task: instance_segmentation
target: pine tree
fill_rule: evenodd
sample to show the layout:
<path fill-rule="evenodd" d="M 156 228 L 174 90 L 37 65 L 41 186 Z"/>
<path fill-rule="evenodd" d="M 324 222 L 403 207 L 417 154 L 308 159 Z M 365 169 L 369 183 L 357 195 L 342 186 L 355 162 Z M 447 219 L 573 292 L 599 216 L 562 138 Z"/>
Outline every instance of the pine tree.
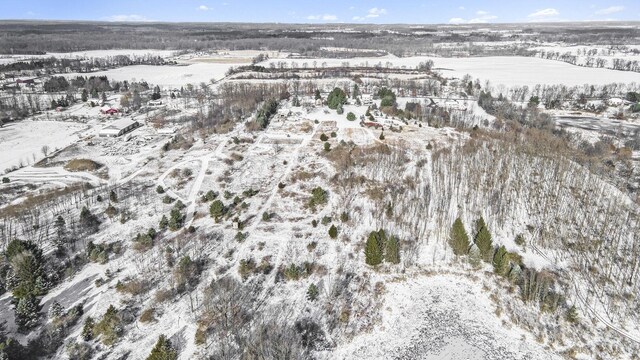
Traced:
<path fill-rule="evenodd" d="M 29 329 L 35 326 L 38 322 L 40 306 L 39 307 L 39 302 L 34 295 L 28 295 L 19 299 L 15 309 L 15 321 L 20 329 Z"/>
<path fill-rule="evenodd" d="M 335 225 L 332 224 L 332 225 L 329 229 L 328 233 L 331 239 L 336 239 L 338 235 L 338 231 Z"/>
<path fill-rule="evenodd" d="M 400 262 L 399 247 L 399 242 L 395 236 L 391 235 L 387 241 L 386 240 L 385 259 L 386 261 L 393 264 L 397 264 Z"/>
<path fill-rule="evenodd" d="M 509 270 L 509 255 L 504 246 L 500 246 L 495 253 L 493 257 L 493 262 L 494 272 L 499 275 L 503 276 L 507 274 Z"/>
<path fill-rule="evenodd" d="M 171 231 L 175 231 L 179 229 L 183 226 L 183 222 L 184 218 L 181 212 L 175 208 L 171 210 L 169 219 L 168 226 Z"/>
<path fill-rule="evenodd" d="M 54 319 L 56 319 L 63 315 L 64 310 L 58 301 L 54 301 L 50 307 L 49 310 L 48 314 L 49 318 Z"/>
<path fill-rule="evenodd" d="M 474 242 L 478 248 L 482 257 L 484 261 L 489 262 L 492 258 L 494 250 L 491 235 L 488 230 L 483 218 L 481 216 L 476 222 L 476 234 L 474 238 Z"/>
<path fill-rule="evenodd" d="M 577 310 L 575 306 L 576 305 L 572 305 L 567 311 L 565 315 L 565 318 L 568 322 L 573 323 L 577 322 L 579 318 Z"/>
<path fill-rule="evenodd" d="M 365 258 L 366 264 L 373 266 L 379 265 L 382 261 L 382 249 L 379 245 L 379 236 L 375 231 L 370 233 L 365 246 Z"/>
<path fill-rule="evenodd" d="M 147 358 L 147 360 L 174 360 L 178 358 L 178 352 L 173 348 L 171 343 L 169 339 L 167 339 L 165 335 L 160 335 L 156 344 L 152 350 L 150 355 Z"/>
<path fill-rule="evenodd" d="M 319 294 L 319 290 L 317 286 L 313 283 L 309 285 L 307 292 L 307 299 L 312 302 L 316 300 Z"/>
<path fill-rule="evenodd" d="M 224 205 L 221 200 L 217 200 L 213 201 L 210 207 L 210 215 L 217 221 L 224 213 Z"/>
<path fill-rule="evenodd" d="M 93 318 L 90 316 L 86 318 L 82 329 L 81 336 L 84 341 L 89 341 L 93 339 L 94 337 L 94 328 L 95 324 Z"/>
<path fill-rule="evenodd" d="M 455 255 L 464 255 L 468 253 L 470 246 L 469 237 L 460 218 L 457 218 L 453 223 L 449 240 L 449 243 L 452 248 Z"/>
<path fill-rule="evenodd" d="M 163 215 L 159 223 L 159 228 L 162 230 L 166 229 L 168 226 L 168 220 L 166 216 L 167 215 Z"/>
<path fill-rule="evenodd" d="M 86 102 L 88 99 L 88 93 L 86 89 L 84 89 L 82 90 L 82 94 L 81 96 L 82 102 Z"/>

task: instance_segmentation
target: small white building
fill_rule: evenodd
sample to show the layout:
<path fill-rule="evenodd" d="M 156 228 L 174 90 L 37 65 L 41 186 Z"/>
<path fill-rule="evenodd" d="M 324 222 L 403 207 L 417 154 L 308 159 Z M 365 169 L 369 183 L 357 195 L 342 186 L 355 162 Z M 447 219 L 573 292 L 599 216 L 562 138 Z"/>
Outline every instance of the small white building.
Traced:
<path fill-rule="evenodd" d="M 127 133 L 131 131 L 140 126 L 139 122 L 127 118 L 123 118 L 125 119 L 120 119 L 112 122 L 112 123 L 100 130 L 99 135 L 101 137 L 117 137 Z"/>

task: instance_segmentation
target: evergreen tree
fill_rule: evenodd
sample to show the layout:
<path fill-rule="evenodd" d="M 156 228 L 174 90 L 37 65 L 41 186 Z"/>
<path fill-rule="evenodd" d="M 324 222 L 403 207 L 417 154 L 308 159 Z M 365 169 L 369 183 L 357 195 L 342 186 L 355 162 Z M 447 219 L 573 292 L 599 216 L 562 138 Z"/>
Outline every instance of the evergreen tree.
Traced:
<path fill-rule="evenodd" d="M 86 89 L 84 89 L 82 90 L 82 94 L 81 96 L 82 102 L 86 102 L 88 99 L 88 93 Z"/>
<path fill-rule="evenodd" d="M 179 357 L 177 351 L 173 348 L 171 343 L 169 339 L 167 339 L 165 335 L 160 335 L 156 344 L 152 350 L 150 355 L 147 358 L 147 360 L 175 360 Z"/>
<path fill-rule="evenodd" d="M 480 254 L 484 261 L 489 262 L 492 258 L 494 250 L 492 241 L 491 236 L 482 217 L 480 217 L 476 222 L 476 233 L 474 238 L 474 242 L 478 248 L 480 252 Z"/>
<path fill-rule="evenodd" d="M 93 233 L 97 232 L 100 222 L 96 216 L 90 212 L 86 206 L 82 208 L 80 215 L 80 223 L 83 228 L 88 232 Z"/>
<path fill-rule="evenodd" d="M 123 331 L 122 324 L 122 320 L 118 311 L 113 305 L 110 305 L 100 321 L 94 327 L 94 335 L 102 335 L 101 340 L 105 345 L 111 345 L 115 343 L 118 339 Z"/>
<path fill-rule="evenodd" d="M 307 292 L 307 299 L 312 302 L 316 300 L 319 294 L 319 292 L 318 287 L 314 284 L 313 283 L 309 285 Z"/>
<path fill-rule="evenodd" d="M 60 246 L 64 241 L 66 234 L 66 223 L 64 219 L 61 215 L 58 215 L 55 221 L 54 222 L 54 226 L 57 237 L 57 245 Z"/>
<path fill-rule="evenodd" d="M 332 225 L 329 229 L 328 233 L 331 239 L 336 239 L 338 235 L 338 231 L 335 225 L 332 224 Z"/>
<path fill-rule="evenodd" d="M 94 337 L 94 326 L 95 326 L 93 318 L 89 316 L 89 317 L 86 318 L 82 329 L 81 336 L 84 341 L 89 341 L 93 339 Z"/>
<path fill-rule="evenodd" d="M 116 192 L 114 191 L 116 190 L 111 190 L 109 197 L 110 201 L 116 203 L 114 202 L 118 202 L 118 197 Z"/>
<path fill-rule="evenodd" d="M 352 98 L 356 98 L 360 96 L 360 92 L 359 88 L 357 84 L 354 84 L 352 92 Z"/>
<path fill-rule="evenodd" d="M 221 200 L 217 200 L 213 201 L 210 207 L 210 215 L 217 221 L 224 213 L 225 207 Z"/>
<path fill-rule="evenodd" d="M 381 141 L 385 140 L 384 132 L 381 132 L 380 137 L 379 135 L 379 140 L 381 140 Z"/>
<path fill-rule="evenodd" d="M 327 101 L 327 106 L 331 109 L 337 110 L 335 109 L 337 109 L 346 103 L 346 96 L 345 92 L 341 89 L 337 87 L 335 87 L 328 96 Z"/>
<path fill-rule="evenodd" d="M 366 264 L 373 266 L 379 265 L 382 261 L 383 254 L 379 242 L 380 242 L 379 235 L 375 231 L 370 233 L 365 246 L 365 260 Z"/>
<path fill-rule="evenodd" d="M 449 243 L 452 248 L 455 255 L 464 255 L 468 253 L 470 245 L 469 239 L 468 235 L 460 218 L 457 218 L 453 223 L 449 239 Z"/>
<path fill-rule="evenodd" d="M 314 95 L 315 100 L 319 100 L 322 99 L 319 89 L 316 89 Z"/>
<path fill-rule="evenodd" d="M 34 327 L 38 323 L 39 313 L 40 308 L 39 303 L 37 299 L 34 295 L 28 295 L 19 299 L 15 309 L 15 321 L 20 329 L 29 329 Z"/>
<path fill-rule="evenodd" d="M 386 242 L 385 257 L 385 261 L 393 264 L 397 264 L 400 262 L 399 247 L 399 243 L 396 237 L 392 235 Z"/>
<path fill-rule="evenodd" d="M 509 255 L 504 246 L 500 246 L 496 251 L 493 257 L 493 262 L 494 272 L 499 275 L 503 276 L 507 274 L 509 270 Z"/>
<path fill-rule="evenodd" d="M 54 301 L 50 307 L 49 310 L 48 315 L 50 319 L 55 319 L 59 318 L 63 315 L 64 311 L 64 310 L 58 301 Z"/>
<path fill-rule="evenodd" d="M 575 306 L 576 305 L 572 305 L 567 311 L 565 315 L 565 318 L 568 322 L 573 323 L 577 322 L 579 318 L 577 310 Z"/>
<path fill-rule="evenodd" d="M 181 212 L 175 208 L 171 210 L 169 219 L 168 226 L 171 231 L 175 231 L 182 227 L 184 218 Z"/>
<path fill-rule="evenodd" d="M 101 100 L 106 103 L 107 101 L 108 100 L 105 92 L 104 93 L 103 91 Z"/>
<path fill-rule="evenodd" d="M 166 216 L 167 215 L 163 215 L 159 223 L 159 228 L 162 230 L 166 229 L 168 226 L 168 220 Z"/>

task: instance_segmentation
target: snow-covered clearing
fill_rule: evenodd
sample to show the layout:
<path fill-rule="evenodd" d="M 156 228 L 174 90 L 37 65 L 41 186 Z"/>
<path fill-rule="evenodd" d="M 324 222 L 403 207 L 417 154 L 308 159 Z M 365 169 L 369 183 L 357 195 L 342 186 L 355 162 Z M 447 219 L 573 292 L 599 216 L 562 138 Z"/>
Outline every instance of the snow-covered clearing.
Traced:
<path fill-rule="evenodd" d="M 45 121 L 25 121 L 6 123 L 0 130 L 0 171 L 3 171 L 14 166 L 33 164 L 44 157 L 41 150 L 43 146 L 48 146 L 50 153 L 57 149 L 61 149 L 76 142 L 90 127 L 84 124 L 69 122 Z"/>
<path fill-rule="evenodd" d="M 299 67 L 306 63 L 309 68 L 313 68 L 315 63 L 317 68 L 328 67 L 337 67 L 347 63 L 351 66 L 372 66 L 405 68 L 409 69 L 416 68 L 420 63 L 430 60 L 434 60 L 434 69 L 447 77 L 453 77 L 460 78 L 467 74 L 482 81 L 489 80 L 492 85 L 503 85 L 508 87 L 526 85 L 531 87 L 537 84 L 546 85 L 560 84 L 568 86 L 577 86 L 587 84 L 599 85 L 613 83 L 640 83 L 640 73 L 625 72 L 599 68 L 589 68 L 576 66 L 561 62 L 536 58 L 511 56 L 463 58 L 415 57 L 398 58 L 393 55 L 379 58 L 323 59 L 271 59 L 260 64 L 268 67 L 272 62 L 276 67 L 279 62 L 285 62 L 290 67 L 294 61 Z"/>
<path fill-rule="evenodd" d="M 495 315 L 495 305 L 490 301 L 488 293 L 483 288 L 482 283 L 457 274 L 432 275 L 413 274 L 395 281 L 386 282 L 386 294 L 381 323 L 373 332 L 356 337 L 353 341 L 326 358 L 335 359 L 393 359 L 456 360 L 460 359 L 475 360 L 504 359 L 560 359 L 557 355 L 548 352 L 523 331 L 509 325 L 505 326 L 502 319 Z"/>
<path fill-rule="evenodd" d="M 78 76 L 107 76 L 110 80 L 123 81 L 127 80 L 146 81 L 151 84 L 163 87 L 180 87 L 189 84 L 196 86 L 203 82 L 209 84 L 212 80 L 217 81 L 223 78 L 230 67 L 241 65 L 246 65 L 246 63 L 233 63 L 235 62 L 223 63 L 198 62 L 190 65 L 165 65 L 161 66 L 143 65 L 137 65 L 124 67 L 115 69 L 84 74 L 78 73 L 71 73 L 63 75 L 69 78 L 74 78 Z"/>
<path fill-rule="evenodd" d="M 42 55 L 4 55 L 0 56 L 0 65 L 9 64 L 21 61 L 26 61 L 38 59 L 43 59 L 52 57 L 70 59 L 82 58 L 80 59 L 102 58 L 111 57 L 119 55 L 124 55 L 132 57 L 141 57 L 149 55 L 158 56 L 165 58 L 171 57 L 175 52 L 170 50 L 156 50 L 146 49 L 142 50 L 128 49 L 113 49 L 111 50 L 95 50 L 60 53 L 53 52 Z"/>

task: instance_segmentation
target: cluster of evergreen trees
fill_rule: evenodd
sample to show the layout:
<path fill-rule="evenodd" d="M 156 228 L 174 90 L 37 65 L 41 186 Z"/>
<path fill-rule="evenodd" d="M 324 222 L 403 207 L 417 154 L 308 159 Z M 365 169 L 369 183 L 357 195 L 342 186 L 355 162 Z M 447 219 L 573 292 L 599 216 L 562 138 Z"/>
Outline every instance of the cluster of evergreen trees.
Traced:
<path fill-rule="evenodd" d="M 400 261 L 400 244 L 397 238 L 393 235 L 388 237 L 383 229 L 371 232 L 368 237 L 366 242 L 364 251 L 365 253 L 365 263 L 372 266 L 376 266 L 380 264 L 384 261 L 394 264 L 398 264 Z"/>
<path fill-rule="evenodd" d="M 520 255 L 507 251 L 504 245 L 498 246 L 494 245 L 489 231 L 483 218 L 481 216 L 475 223 L 475 232 L 473 238 L 473 245 L 469 242 L 469 237 L 460 218 L 456 219 L 452 226 L 449 239 L 449 243 L 455 255 L 459 256 L 468 255 L 472 258 L 477 256 L 483 261 L 491 264 L 496 274 L 517 284 L 520 289 L 520 294 L 523 301 L 537 303 L 543 311 L 555 311 L 558 307 L 562 298 L 561 294 L 556 291 L 554 276 L 547 272 L 539 272 L 534 269 L 525 268 Z M 573 323 L 577 318 L 575 307 L 567 309 L 567 320 Z M 516 242 L 522 244 L 522 236 L 518 235 Z"/>

